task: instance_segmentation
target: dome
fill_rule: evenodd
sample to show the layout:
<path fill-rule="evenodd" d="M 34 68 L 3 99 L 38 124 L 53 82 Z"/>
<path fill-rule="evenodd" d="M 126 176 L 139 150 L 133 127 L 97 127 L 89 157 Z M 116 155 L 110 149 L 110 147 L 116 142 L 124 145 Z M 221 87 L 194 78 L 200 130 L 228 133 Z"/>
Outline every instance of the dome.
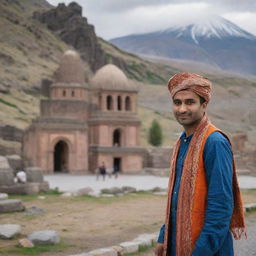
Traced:
<path fill-rule="evenodd" d="M 59 67 L 56 71 L 54 75 L 54 83 L 62 83 L 67 84 L 71 83 L 76 84 L 84 84 L 85 82 L 84 67 L 82 62 L 78 53 L 72 50 L 67 50 L 64 54 L 61 60 Z"/>
<path fill-rule="evenodd" d="M 133 85 L 130 84 L 128 79 L 126 76 L 123 71 L 116 66 L 112 64 L 107 64 L 98 70 L 94 76 L 91 81 L 91 85 L 93 89 L 109 90 L 124 91 L 137 91 L 137 87 Z"/>

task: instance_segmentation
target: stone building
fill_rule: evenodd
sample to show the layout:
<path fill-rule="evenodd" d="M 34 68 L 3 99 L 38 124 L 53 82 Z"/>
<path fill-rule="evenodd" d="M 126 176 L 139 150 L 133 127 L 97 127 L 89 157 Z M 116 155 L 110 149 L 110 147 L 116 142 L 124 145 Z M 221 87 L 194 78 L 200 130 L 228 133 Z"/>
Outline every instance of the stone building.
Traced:
<path fill-rule="evenodd" d="M 82 173 L 93 172 L 103 161 L 108 168 L 116 168 L 124 173 L 129 173 L 141 171 L 143 166 L 144 149 L 139 146 L 139 137 L 140 121 L 137 114 L 137 99 L 138 89 L 127 78 L 121 70 L 112 64 L 108 64 L 99 69 L 91 80 L 87 84 L 85 81 L 84 68 L 79 56 L 76 52 L 68 50 L 64 55 L 57 70 L 54 75 L 54 80 L 50 87 L 49 98 L 41 100 L 40 109 L 40 116 L 34 120 L 25 132 L 23 140 L 23 156 L 27 164 L 40 167 L 46 173 L 62 172 L 77 173 Z"/>

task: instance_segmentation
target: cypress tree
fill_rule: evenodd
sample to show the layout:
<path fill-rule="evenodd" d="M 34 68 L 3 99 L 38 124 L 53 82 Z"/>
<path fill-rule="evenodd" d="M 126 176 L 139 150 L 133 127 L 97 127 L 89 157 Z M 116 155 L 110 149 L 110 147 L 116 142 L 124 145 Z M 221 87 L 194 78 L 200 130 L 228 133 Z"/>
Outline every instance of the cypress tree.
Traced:
<path fill-rule="evenodd" d="M 162 133 L 162 129 L 158 121 L 157 120 L 153 120 L 151 124 L 151 127 L 149 128 L 148 141 L 151 145 L 156 146 L 160 146 L 162 143 L 163 136 Z"/>

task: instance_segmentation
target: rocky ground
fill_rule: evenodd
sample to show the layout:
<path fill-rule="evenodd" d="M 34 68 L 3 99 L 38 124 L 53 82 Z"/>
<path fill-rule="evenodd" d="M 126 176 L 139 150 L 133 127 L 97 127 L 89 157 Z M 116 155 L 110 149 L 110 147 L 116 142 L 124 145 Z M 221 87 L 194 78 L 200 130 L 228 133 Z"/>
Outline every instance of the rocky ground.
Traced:
<path fill-rule="evenodd" d="M 27 209 L 34 207 L 42 209 L 46 212 L 32 215 L 26 215 L 22 212 L 10 214 L 2 214 L 1 219 L 1 224 L 13 223 L 20 224 L 22 228 L 21 238 L 35 231 L 50 229 L 58 231 L 63 243 L 70 246 L 63 251 L 38 254 L 36 255 L 53 256 L 61 256 L 84 252 L 103 247 L 114 245 L 126 241 L 134 239 L 138 235 L 144 233 L 151 233 L 157 231 L 163 222 L 166 197 L 144 193 L 142 194 L 133 194 L 120 197 L 108 198 L 94 198 L 86 197 L 64 198 L 60 196 L 52 195 L 45 196 L 45 199 L 37 199 L 37 196 L 28 196 L 20 197 L 23 201 Z M 5 241 L 0 243 L 0 255 L 17 256 L 17 252 L 13 253 L 7 253 L 8 248 L 13 248 L 18 242 L 18 238 L 10 241 Z"/>
<path fill-rule="evenodd" d="M 38 251 L 35 255 L 50 256 L 65 256 L 78 253 L 85 252 L 95 249 L 114 245 L 134 239 L 139 234 L 156 232 L 164 221 L 164 214 L 165 210 L 166 196 L 154 195 L 150 193 L 136 193 L 119 197 L 101 198 L 94 198 L 86 196 L 74 197 L 70 197 L 66 198 L 60 195 L 49 194 L 40 199 L 37 195 L 14 197 L 21 199 L 28 210 L 23 212 L 1 215 L 1 224 L 5 224 L 9 223 L 16 224 L 20 224 L 22 228 L 21 235 L 13 240 L 3 240 L 0 244 L 0 255 L 11 256 L 21 255 L 18 250 L 11 252 L 7 250 L 14 249 L 20 239 L 35 231 L 49 229 L 58 231 L 60 235 L 63 247 L 50 252 L 42 252 Z M 247 190 L 243 191 L 245 202 L 247 203 L 255 201 L 256 190 Z M 250 225 L 250 233 L 254 232 L 256 224 L 256 214 L 250 214 L 248 218 Z M 241 250 L 250 250 L 253 245 L 254 237 L 251 236 L 252 241 L 244 242 Z M 32 208 L 37 209 L 43 209 L 34 214 L 27 214 Z M 144 255 L 152 255 L 153 251 L 149 250 Z M 254 254 L 239 254 L 239 256 L 248 256 Z M 26 256 L 31 254 L 22 254 Z"/>

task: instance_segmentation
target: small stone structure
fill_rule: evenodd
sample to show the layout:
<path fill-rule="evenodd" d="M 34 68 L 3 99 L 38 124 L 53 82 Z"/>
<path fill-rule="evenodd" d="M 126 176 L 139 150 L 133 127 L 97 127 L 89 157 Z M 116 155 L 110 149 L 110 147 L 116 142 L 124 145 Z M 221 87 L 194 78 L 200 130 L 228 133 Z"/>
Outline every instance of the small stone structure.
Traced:
<path fill-rule="evenodd" d="M 32 194 L 41 192 L 45 192 L 49 190 L 49 186 L 48 182 L 44 181 L 43 178 L 43 174 L 41 169 L 36 167 L 30 168 L 29 167 L 25 169 L 25 171 L 27 175 L 27 182 L 25 183 L 15 183 L 14 181 L 15 171 L 9 167 L 10 168 L 0 168 L 0 193 L 15 194 Z M 3 160 L 3 156 L 0 160 L 3 165 L 0 166 L 9 166 L 8 162 Z"/>

